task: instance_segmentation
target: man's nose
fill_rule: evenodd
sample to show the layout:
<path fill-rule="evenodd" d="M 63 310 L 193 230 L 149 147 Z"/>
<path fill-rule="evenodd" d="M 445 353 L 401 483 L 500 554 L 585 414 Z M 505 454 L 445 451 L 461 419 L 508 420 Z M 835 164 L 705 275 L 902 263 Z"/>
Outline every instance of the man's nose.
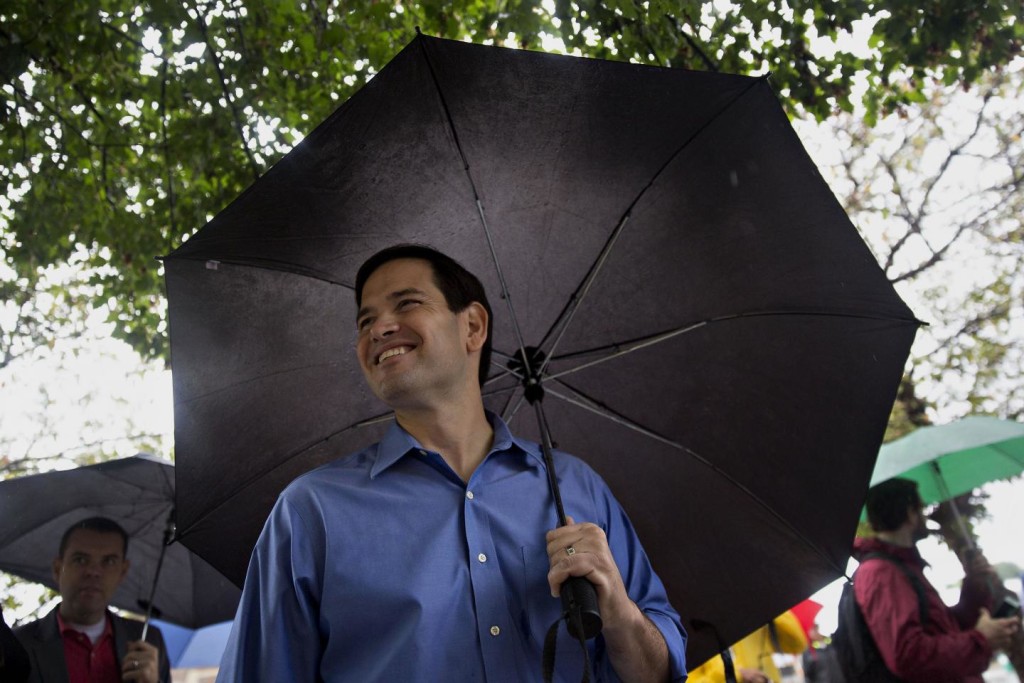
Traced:
<path fill-rule="evenodd" d="M 374 341 L 380 341 L 385 339 L 398 330 L 398 321 L 391 317 L 380 317 L 374 321 L 371 327 L 371 336 Z"/>

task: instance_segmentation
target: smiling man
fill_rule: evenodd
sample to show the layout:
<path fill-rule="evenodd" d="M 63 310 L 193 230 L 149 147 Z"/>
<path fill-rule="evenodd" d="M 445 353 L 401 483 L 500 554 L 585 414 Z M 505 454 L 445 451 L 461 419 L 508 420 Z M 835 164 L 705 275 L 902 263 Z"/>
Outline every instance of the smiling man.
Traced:
<path fill-rule="evenodd" d="M 484 410 L 481 389 L 490 362 L 492 313 L 480 281 L 448 256 L 419 245 L 400 245 L 375 254 L 361 267 L 356 280 L 356 354 L 368 385 L 395 413 L 395 422 L 380 442 L 299 477 L 280 495 L 255 549 L 218 681 L 541 681 L 545 632 L 561 615 L 558 587 L 570 576 L 584 576 L 595 585 L 605 627 L 588 645 L 587 658 L 598 680 L 651 681 L 680 680 L 685 676 L 685 633 L 627 518 L 601 478 L 580 460 L 556 450 L 553 459 L 566 511 L 580 521 L 557 529 L 540 446 L 513 436 L 502 419 Z M 553 680 L 579 680 L 584 664 L 581 649 L 559 648 Z"/>
<path fill-rule="evenodd" d="M 130 567 L 127 555 L 128 535 L 121 526 L 108 518 L 94 517 L 79 521 L 64 533 L 53 566 L 53 574 L 61 595 L 61 603 L 46 616 L 15 629 L 15 633 L 29 654 L 32 672 L 29 681 L 41 683 L 106 683 L 111 682 L 170 683 L 170 667 L 160 631 L 152 626 L 148 631 L 146 641 L 141 641 L 142 623 L 112 614 L 108 609 L 110 601 Z"/>

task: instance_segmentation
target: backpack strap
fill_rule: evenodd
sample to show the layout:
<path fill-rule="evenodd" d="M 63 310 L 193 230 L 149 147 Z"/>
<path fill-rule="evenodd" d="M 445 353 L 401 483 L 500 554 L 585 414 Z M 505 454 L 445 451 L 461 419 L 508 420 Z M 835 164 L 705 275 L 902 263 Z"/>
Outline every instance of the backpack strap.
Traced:
<path fill-rule="evenodd" d="M 926 624 L 928 620 L 927 598 L 922 584 L 917 576 L 902 560 L 887 552 L 876 550 L 866 554 L 861 561 L 862 564 L 870 559 L 883 559 L 897 566 L 904 575 L 906 576 L 914 590 L 918 600 L 920 619 L 922 625 Z"/>

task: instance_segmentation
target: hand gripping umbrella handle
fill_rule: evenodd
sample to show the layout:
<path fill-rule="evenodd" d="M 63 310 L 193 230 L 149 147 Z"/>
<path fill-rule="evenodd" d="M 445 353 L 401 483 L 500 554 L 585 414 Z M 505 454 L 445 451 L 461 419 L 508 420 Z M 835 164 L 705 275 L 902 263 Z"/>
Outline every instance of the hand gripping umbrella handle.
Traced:
<path fill-rule="evenodd" d="M 566 614 L 566 624 L 569 634 L 576 639 L 588 640 L 596 636 L 602 629 L 603 622 L 599 612 L 596 590 L 593 584 L 585 578 L 579 577 L 571 577 L 562 584 L 560 592 L 563 607 Z"/>

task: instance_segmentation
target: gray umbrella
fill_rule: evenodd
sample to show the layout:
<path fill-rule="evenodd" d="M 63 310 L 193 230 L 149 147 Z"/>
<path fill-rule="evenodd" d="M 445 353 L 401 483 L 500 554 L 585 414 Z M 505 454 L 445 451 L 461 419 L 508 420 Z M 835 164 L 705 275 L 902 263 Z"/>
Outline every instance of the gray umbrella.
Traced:
<path fill-rule="evenodd" d="M 63 532 L 75 522 L 93 516 L 109 517 L 123 526 L 130 536 L 127 555 L 132 567 L 112 599 L 112 606 L 144 614 L 152 604 L 152 614 L 175 624 L 195 628 L 233 618 L 240 590 L 209 564 L 179 543 L 164 544 L 169 523 L 173 523 L 174 495 L 174 464 L 144 453 L 126 458 L 74 469 L 26 476 L 0 482 L 0 570 L 56 589 L 51 568 Z"/>

